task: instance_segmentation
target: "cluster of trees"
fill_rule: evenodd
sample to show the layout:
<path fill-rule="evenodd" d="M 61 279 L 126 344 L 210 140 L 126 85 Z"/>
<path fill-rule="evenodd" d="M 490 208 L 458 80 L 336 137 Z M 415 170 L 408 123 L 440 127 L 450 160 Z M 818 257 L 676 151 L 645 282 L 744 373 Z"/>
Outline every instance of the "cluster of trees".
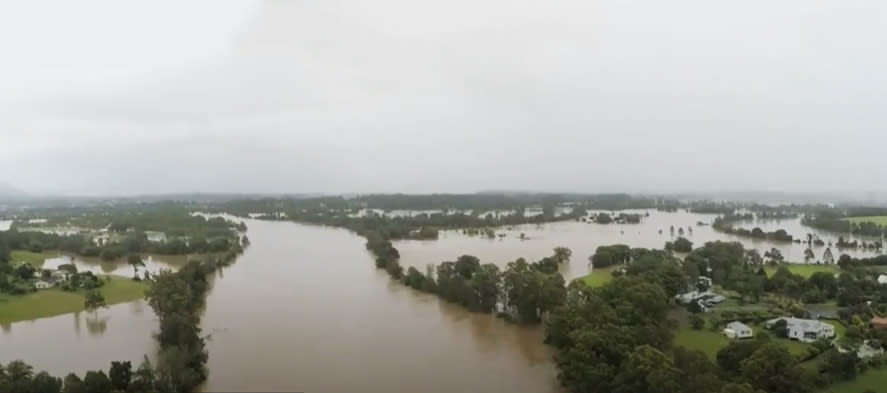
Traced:
<path fill-rule="evenodd" d="M 498 313 L 505 318 L 522 323 L 538 323 L 544 314 L 563 302 L 565 294 L 565 282 L 561 274 L 557 272 L 559 266 L 569 260 L 571 252 L 568 248 L 558 247 L 553 255 L 536 262 L 529 263 L 522 258 L 508 264 L 503 271 L 493 264 L 481 264 L 478 258 L 468 255 L 461 256 L 454 262 L 444 262 L 435 267 L 429 266 L 425 275 L 413 267 L 409 268 L 402 282 L 406 285 L 425 292 L 434 293 L 448 301 L 459 304 L 472 312 Z"/>
<path fill-rule="evenodd" d="M 679 393 L 695 392 L 748 393 L 773 392 L 810 393 L 832 381 L 847 379 L 859 368 L 854 356 L 830 351 L 819 369 L 802 367 L 797 357 L 791 354 L 785 346 L 769 338 L 767 334 L 759 334 L 756 340 L 734 341 L 718 353 L 716 362 L 712 362 L 706 354 L 672 346 L 674 322 L 669 320 L 670 299 L 686 287 L 688 277 L 679 262 L 664 251 L 633 249 L 635 256 L 627 266 L 625 273 L 602 287 L 591 288 L 579 279 L 569 285 L 564 304 L 552 311 L 545 325 L 545 341 L 556 349 L 555 361 L 559 370 L 559 380 L 570 392 Z M 746 258 L 740 247 L 733 243 L 713 244 L 709 243 L 696 256 L 705 256 L 717 267 L 730 260 L 737 265 L 744 264 Z M 819 283 L 823 276 L 813 280 L 826 289 L 832 285 L 827 282 Z"/>
<path fill-rule="evenodd" d="M 235 223 L 219 217 L 209 218 L 191 214 L 191 208 L 185 203 L 165 203 L 137 205 L 124 205 L 116 207 L 105 207 L 98 209 L 91 207 L 83 207 L 39 209 L 30 210 L 25 216 L 14 223 L 12 227 L 69 227 L 95 229 L 107 228 L 111 233 L 125 233 L 129 231 L 153 231 L 164 232 L 168 237 L 212 238 L 229 236 L 231 228 L 244 232 L 247 228 L 243 222 Z M 39 223 L 30 223 L 23 218 L 40 217 L 47 221 Z"/>
<path fill-rule="evenodd" d="M 835 245 L 839 249 L 855 249 L 859 248 L 875 250 L 881 250 L 883 247 L 883 241 L 877 241 L 869 242 L 854 240 L 851 242 L 846 241 L 841 235 Z"/>
<path fill-rule="evenodd" d="M 106 261 L 115 260 L 132 253 L 147 253 L 171 255 L 180 255 L 196 253 L 215 253 L 228 251 L 234 248 L 240 247 L 240 237 L 234 228 L 238 225 L 220 219 L 226 226 L 213 237 L 206 237 L 202 233 L 211 232 L 207 229 L 188 239 L 177 237 L 162 242 L 150 241 L 143 230 L 129 227 L 119 234 L 119 240 L 104 242 L 97 244 L 91 237 L 84 234 L 76 234 L 66 235 L 33 231 L 20 231 L 14 228 L 2 234 L 5 246 L 14 250 L 27 250 L 33 252 L 41 252 L 45 250 L 57 250 L 87 257 L 100 257 Z M 214 219 L 199 221 L 209 224 L 218 225 L 219 221 Z"/>
<path fill-rule="evenodd" d="M 160 346 L 158 357 L 158 365 L 155 371 L 155 386 L 158 391 L 181 392 L 189 392 L 205 381 L 208 374 L 206 364 L 208 357 L 205 338 L 200 327 L 200 311 L 204 304 L 206 294 L 209 288 L 208 276 L 216 270 L 218 263 L 213 260 L 191 260 L 177 272 L 166 270 L 154 275 L 146 297 L 159 320 L 159 332 L 156 336 Z"/>
<path fill-rule="evenodd" d="M 887 215 L 887 209 L 879 208 L 861 208 L 841 209 L 825 209 L 819 210 L 813 213 L 806 214 L 802 219 L 802 224 L 812 227 L 837 232 L 850 233 L 855 235 L 859 235 L 877 237 L 882 237 L 886 231 L 884 227 L 872 222 L 861 222 L 857 223 L 847 220 L 847 218 L 854 217 L 874 216 Z"/>
<path fill-rule="evenodd" d="M 729 214 L 716 218 L 712 226 L 713 228 L 722 232 L 739 236 L 785 242 L 791 242 L 795 240 L 793 236 L 787 233 L 784 229 L 780 229 L 770 232 L 765 232 L 761 228 L 756 227 L 750 230 L 743 228 L 734 228 L 732 224 L 741 221 L 754 219 L 754 215 L 750 213 L 744 214 Z"/>
<path fill-rule="evenodd" d="M 680 237 L 673 242 L 666 242 L 665 247 L 666 251 L 674 251 L 684 253 L 688 253 L 692 251 L 693 247 L 693 243 L 689 240 L 683 237 Z"/>
<path fill-rule="evenodd" d="M 589 257 L 589 263 L 595 268 L 604 268 L 616 265 L 625 264 L 631 260 L 631 249 L 629 246 L 622 244 L 614 244 L 616 245 L 600 246 L 598 247 L 593 255 Z"/>
<path fill-rule="evenodd" d="M 13 361 L 4 366 L 0 363 L 0 391 L 8 393 L 179 393 L 175 390 L 170 390 L 164 385 L 157 384 L 157 372 L 146 358 L 139 368 L 133 369 L 131 362 L 112 362 L 108 372 L 100 371 L 88 371 L 82 378 L 73 372 L 63 378 L 55 377 L 45 372 L 35 372 L 32 366 L 20 361 Z"/>

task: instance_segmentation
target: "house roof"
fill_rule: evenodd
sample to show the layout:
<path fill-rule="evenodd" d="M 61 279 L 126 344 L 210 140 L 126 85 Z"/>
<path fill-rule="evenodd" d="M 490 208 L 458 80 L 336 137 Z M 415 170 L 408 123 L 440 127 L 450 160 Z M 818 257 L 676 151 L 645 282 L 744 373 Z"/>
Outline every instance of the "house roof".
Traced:
<path fill-rule="evenodd" d="M 887 318 L 875 317 L 873 317 L 870 322 L 872 325 L 887 326 Z"/>
<path fill-rule="evenodd" d="M 767 321 L 768 324 L 772 324 L 777 322 L 781 320 L 785 320 L 788 328 L 800 328 L 806 330 L 820 330 L 825 327 L 833 329 L 835 328 L 830 324 L 824 323 L 817 320 L 813 320 L 803 319 L 791 317 L 780 317 Z"/>
<path fill-rule="evenodd" d="M 734 322 L 729 323 L 726 325 L 727 329 L 733 330 L 734 331 L 747 330 L 751 330 L 752 329 L 748 326 L 738 321 L 734 321 Z"/>

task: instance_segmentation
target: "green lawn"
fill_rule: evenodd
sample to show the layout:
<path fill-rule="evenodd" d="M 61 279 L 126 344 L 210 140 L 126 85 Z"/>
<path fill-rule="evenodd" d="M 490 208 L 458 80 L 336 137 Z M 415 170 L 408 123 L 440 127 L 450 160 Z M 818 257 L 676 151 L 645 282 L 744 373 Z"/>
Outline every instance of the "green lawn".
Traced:
<path fill-rule="evenodd" d="M 580 278 L 582 280 L 587 284 L 592 287 L 599 287 L 604 285 L 609 282 L 613 279 L 612 272 L 619 267 L 614 267 L 605 268 L 593 269 L 592 273 Z"/>
<path fill-rule="evenodd" d="M 815 273 L 820 272 L 833 273 L 839 273 L 839 268 L 835 265 L 809 264 L 783 264 L 779 266 L 784 266 L 788 268 L 790 272 L 808 278 Z M 768 275 L 769 276 L 776 272 L 778 267 L 765 266 L 765 270 Z"/>
<path fill-rule="evenodd" d="M 824 389 L 823 392 L 834 393 L 861 393 L 867 390 L 878 392 L 883 392 L 885 387 L 887 387 L 887 370 L 883 369 L 869 369 L 867 372 L 859 376 L 855 380 L 848 382 L 843 382 L 831 385 Z"/>
<path fill-rule="evenodd" d="M 850 217 L 843 219 L 857 224 L 864 222 L 870 222 L 880 226 L 887 226 L 887 216 L 864 216 L 860 217 Z"/>
<path fill-rule="evenodd" d="M 82 291 L 76 292 L 67 292 L 57 289 L 42 290 L 22 296 L 0 295 L 0 323 L 8 323 L 54 316 L 84 310 L 84 296 Z M 132 301 L 144 298 L 144 291 L 148 288 L 147 284 L 133 281 L 129 278 L 117 276 L 107 276 L 113 278 L 100 289 L 108 305 Z"/>
<path fill-rule="evenodd" d="M 20 262 L 26 262 L 38 268 L 41 267 L 46 259 L 58 257 L 60 255 L 58 252 L 50 251 L 46 251 L 39 253 L 33 253 L 35 252 L 16 250 L 18 251 L 12 251 L 10 255 L 13 266 L 17 266 Z"/>
<path fill-rule="evenodd" d="M 704 329 L 698 330 L 693 330 L 689 325 L 686 313 L 682 311 L 678 317 L 679 321 L 679 325 L 678 329 L 675 333 L 674 344 L 692 350 L 699 350 L 706 354 L 714 361 L 718 351 L 729 344 L 731 340 L 725 337 L 720 330 L 716 331 L 710 331 L 708 323 Z M 803 355 L 807 353 L 810 345 L 786 339 L 775 339 L 781 344 L 785 345 L 790 352 L 795 355 Z M 765 330 L 757 326 L 752 326 L 753 330 L 757 334 Z M 709 315 L 704 315 L 705 319 Z"/>

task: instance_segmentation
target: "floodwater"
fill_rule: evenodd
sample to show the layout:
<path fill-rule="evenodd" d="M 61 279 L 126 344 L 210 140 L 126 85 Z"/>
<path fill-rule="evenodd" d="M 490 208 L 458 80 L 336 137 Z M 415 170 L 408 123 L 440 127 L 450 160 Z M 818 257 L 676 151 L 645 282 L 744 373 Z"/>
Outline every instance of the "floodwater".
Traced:
<path fill-rule="evenodd" d="M 127 277 L 132 277 L 134 272 L 132 266 L 128 264 L 122 259 L 108 262 L 100 260 L 99 258 L 88 258 L 74 257 L 66 255 L 62 255 L 57 257 L 46 259 L 41 268 L 53 270 L 57 269 L 60 265 L 73 263 L 80 272 L 90 271 L 95 274 L 106 275 L 115 275 Z M 137 268 L 141 276 L 145 270 L 154 274 L 165 269 L 176 271 L 187 262 L 188 257 L 183 255 L 143 255 L 143 261 L 146 266 Z"/>
<path fill-rule="evenodd" d="M 553 254 L 553 249 L 560 246 L 567 247 L 573 252 L 571 261 L 561 269 L 567 279 L 589 274 L 588 259 L 600 245 L 625 244 L 635 247 L 662 249 L 667 241 L 672 241 L 679 237 L 679 229 L 683 228 L 685 237 L 692 241 L 695 248 L 709 241 L 738 241 L 746 247 L 759 250 L 761 255 L 772 248 L 778 248 L 788 262 L 803 262 L 806 244 L 779 242 L 735 236 L 716 231 L 710 225 L 718 215 L 689 213 L 684 211 L 671 213 L 652 210 L 633 210 L 628 212 L 644 215 L 640 224 L 611 224 L 605 225 L 575 221 L 560 222 L 542 225 L 523 225 L 496 229 L 496 239 L 465 235 L 460 231 L 442 231 L 438 240 L 406 240 L 393 242 L 401 256 L 401 263 L 405 268 L 411 266 L 423 272 L 428 264 L 438 264 L 444 261 L 452 261 L 464 254 L 477 256 L 483 263 L 493 263 L 503 267 L 509 262 L 522 257 L 532 262 Z M 802 226 L 799 219 L 742 222 L 736 226 L 751 228 L 758 226 L 767 231 L 773 231 L 781 228 L 796 237 L 806 239 L 806 233 L 814 233 L 826 241 L 836 243 L 839 235 Z M 875 256 L 874 252 L 859 250 L 839 250 L 832 248 L 835 258 L 844 253 L 857 257 Z M 813 247 L 818 261 L 827 247 Z M 671 226 L 676 228 L 673 236 L 670 231 Z M 845 239 L 850 239 L 850 235 L 844 234 Z"/>
<path fill-rule="evenodd" d="M 303 391 L 307 392 L 408 391 L 441 392 L 468 391 L 559 392 L 549 349 L 543 345 L 540 327 L 518 327 L 486 315 L 472 314 L 430 295 L 418 293 L 395 282 L 374 267 L 373 258 L 364 248 L 364 239 L 346 230 L 290 223 L 247 220 L 251 245 L 235 264 L 218 273 L 208 298 L 202 326 L 211 337 L 208 344 L 210 376 L 204 391 Z M 106 369 L 112 360 L 130 360 L 137 364 L 144 355 L 157 351 L 151 335 L 157 324 L 150 309 L 142 301 L 101 310 L 98 317 L 107 317 L 104 325 L 93 333 L 86 329 L 84 319 L 73 314 L 4 326 L 0 336 L 0 363 L 23 358 L 39 369 L 59 375 L 94 368 Z"/>
<path fill-rule="evenodd" d="M 359 391 L 434 392 L 472 391 L 559 392 L 550 350 L 543 344 L 541 328 L 513 326 L 490 316 L 468 313 L 431 295 L 418 293 L 395 282 L 374 267 L 373 258 L 365 249 L 363 238 L 342 229 L 275 221 L 246 220 L 251 245 L 234 265 L 218 272 L 208 298 L 202 327 L 211 337 L 208 343 L 210 376 L 204 391 L 276 391 L 343 392 Z M 568 279 L 587 274 L 587 258 L 597 246 L 616 243 L 658 248 L 677 236 L 677 227 L 683 227 L 688 238 L 698 245 L 710 240 L 734 240 L 763 251 L 776 246 L 789 261 L 802 261 L 805 245 L 745 239 L 716 232 L 709 226 L 698 226 L 696 222 L 711 223 L 713 215 L 651 211 L 642 224 L 618 224 L 604 225 L 572 222 L 499 228 L 504 237 L 492 239 L 447 230 L 437 241 L 398 241 L 395 245 L 401 252 L 403 265 L 421 268 L 468 254 L 502 265 L 521 256 L 534 261 L 550 254 L 555 246 L 572 248 L 573 259 L 563 270 Z M 151 334 L 156 328 L 156 319 L 148 306 L 140 301 L 99 311 L 99 320 L 82 313 L 4 325 L 0 331 L 0 363 L 21 358 L 56 375 L 107 367 L 112 360 L 130 360 L 136 363 L 157 350 Z M 785 220 L 784 228 L 797 237 L 805 236 L 807 228 L 788 228 L 792 220 Z M 675 236 L 670 235 L 669 226 L 676 226 Z"/>

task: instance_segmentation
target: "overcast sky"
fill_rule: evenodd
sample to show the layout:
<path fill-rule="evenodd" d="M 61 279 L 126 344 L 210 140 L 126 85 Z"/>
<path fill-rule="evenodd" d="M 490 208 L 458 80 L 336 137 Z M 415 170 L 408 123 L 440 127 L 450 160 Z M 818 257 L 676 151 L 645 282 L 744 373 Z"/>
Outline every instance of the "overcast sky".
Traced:
<path fill-rule="evenodd" d="M 747 190 L 885 190 L 887 159 L 887 3 L 879 0 L 783 0 L 779 1 L 643 0 L 454 0 L 429 2 L 410 0 L 237 1 L 207 0 L 97 1 L 35 0 L 0 2 L 0 181 L 32 193 L 113 194 L 180 192 L 460 192 L 494 189 L 603 192 Z"/>

